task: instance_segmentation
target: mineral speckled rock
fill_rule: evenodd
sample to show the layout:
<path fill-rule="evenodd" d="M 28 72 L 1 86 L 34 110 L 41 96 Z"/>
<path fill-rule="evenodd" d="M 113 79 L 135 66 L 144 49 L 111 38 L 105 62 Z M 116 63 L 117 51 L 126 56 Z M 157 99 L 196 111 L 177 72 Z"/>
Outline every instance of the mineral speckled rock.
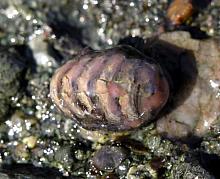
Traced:
<path fill-rule="evenodd" d="M 15 97 L 20 90 L 20 82 L 23 76 L 25 71 L 25 67 L 24 62 L 19 56 L 19 55 L 14 52 L 13 48 L 7 47 L 9 49 L 6 49 L 6 47 L 0 47 L 0 107 L 1 105 L 0 112 L 0 119 L 4 121 L 3 116 L 7 113 L 10 106 L 10 99 L 11 97 Z M 24 78 L 23 81 L 24 83 Z"/>
<path fill-rule="evenodd" d="M 181 159 L 184 161 L 180 161 L 180 158 L 176 159 L 172 159 L 170 166 L 171 165 L 172 165 L 171 169 L 168 173 L 167 171 L 166 177 L 169 178 L 169 177 L 174 178 L 192 179 L 196 178 L 207 179 L 212 179 L 213 177 L 213 175 L 212 175 L 200 165 L 198 161 L 194 159 L 192 159 L 194 157 L 190 156 L 193 157 L 190 159 L 193 160 L 189 162 L 185 159 Z"/>
<path fill-rule="evenodd" d="M 100 49 L 111 46 L 112 44 L 116 44 L 120 38 L 129 34 L 135 36 L 142 35 L 146 36 L 158 30 L 160 25 L 164 18 L 166 9 L 168 5 L 167 0 L 159 2 L 156 0 L 152 0 L 148 2 L 142 1 L 136 1 L 132 0 L 128 2 L 120 1 L 114 1 L 108 0 L 104 2 L 98 1 L 80 1 L 82 0 L 69 1 L 49 0 L 47 1 L 37 0 L 30 2 L 26 0 L 22 0 L 17 6 L 25 7 L 37 17 L 37 18 L 42 19 L 50 25 L 55 25 L 57 29 L 63 29 L 64 33 L 73 34 L 83 42 L 95 49 Z M 72 33 L 73 27 L 77 27 L 81 30 Z M 148 9 L 155 9 L 152 11 Z"/>
<path fill-rule="evenodd" d="M 152 168 L 148 165 L 139 165 L 137 166 L 132 166 L 129 170 L 126 177 L 128 179 L 132 179 L 136 178 L 145 179 L 155 178 L 157 177 L 152 174 L 153 173 L 155 174 Z"/>

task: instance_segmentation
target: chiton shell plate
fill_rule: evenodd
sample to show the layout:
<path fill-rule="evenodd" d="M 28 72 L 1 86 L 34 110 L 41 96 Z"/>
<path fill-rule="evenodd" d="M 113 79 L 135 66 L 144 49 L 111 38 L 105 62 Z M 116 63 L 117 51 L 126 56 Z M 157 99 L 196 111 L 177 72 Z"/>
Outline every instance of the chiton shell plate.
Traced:
<path fill-rule="evenodd" d="M 56 71 L 51 81 L 50 88 L 50 95 L 56 106 L 68 116 L 72 118 L 81 126 L 86 129 L 93 130 L 116 131 L 130 130 L 138 127 L 154 118 L 167 101 L 169 94 L 169 85 L 159 65 L 152 59 L 147 57 L 135 49 L 129 46 L 118 46 L 113 48 L 101 51 L 89 51 L 80 55 L 74 59 L 69 61 L 58 69 Z"/>

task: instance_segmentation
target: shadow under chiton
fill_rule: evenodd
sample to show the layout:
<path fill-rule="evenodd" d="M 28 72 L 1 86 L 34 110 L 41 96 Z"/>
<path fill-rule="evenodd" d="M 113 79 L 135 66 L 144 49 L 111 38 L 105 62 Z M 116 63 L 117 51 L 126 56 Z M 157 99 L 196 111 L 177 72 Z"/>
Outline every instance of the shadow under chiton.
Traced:
<path fill-rule="evenodd" d="M 118 46 L 113 48 L 101 51 L 88 51 L 69 61 L 57 70 L 52 78 L 50 86 L 50 94 L 52 99 L 56 106 L 68 116 L 72 117 L 79 125 L 86 129 L 93 130 L 116 131 L 130 130 L 138 127 L 154 118 L 166 103 L 169 95 L 169 85 L 159 65 L 152 59 L 144 55 L 135 49 L 129 46 Z"/>

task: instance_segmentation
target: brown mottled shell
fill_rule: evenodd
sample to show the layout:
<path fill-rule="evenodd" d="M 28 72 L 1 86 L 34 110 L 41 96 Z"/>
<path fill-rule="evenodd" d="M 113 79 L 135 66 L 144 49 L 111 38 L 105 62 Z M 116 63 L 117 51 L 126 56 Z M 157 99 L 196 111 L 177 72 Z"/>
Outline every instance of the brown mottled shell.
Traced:
<path fill-rule="evenodd" d="M 194 11 L 194 6 L 193 8 L 192 0 L 174 0 L 169 7 L 167 12 L 167 16 L 169 20 L 170 20 L 173 25 L 179 25 L 183 23 L 190 17 L 191 17 Z"/>
<path fill-rule="evenodd" d="M 119 46 L 114 48 L 102 51 L 91 51 L 80 56 L 75 59 L 69 61 L 57 70 L 52 78 L 50 86 L 50 94 L 53 101 L 59 109 L 72 118 L 80 125 L 84 128 L 91 130 L 118 131 L 134 129 L 138 127 L 142 124 L 154 118 L 167 101 L 169 93 L 169 89 L 168 84 L 159 66 L 151 59 L 145 56 L 135 49 L 128 46 Z"/>

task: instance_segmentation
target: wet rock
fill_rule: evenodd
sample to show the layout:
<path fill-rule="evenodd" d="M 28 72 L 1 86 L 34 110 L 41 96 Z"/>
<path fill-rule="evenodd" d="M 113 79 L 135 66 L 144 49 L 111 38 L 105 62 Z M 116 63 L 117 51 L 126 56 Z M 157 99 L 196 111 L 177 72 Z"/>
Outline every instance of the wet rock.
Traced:
<path fill-rule="evenodd" d="M 214 154 L 220 156 L 220 124 L 216 124 L 218 125 L 212 126 L 211 133 L 208 134 L 203 140 L 201 144 L 201 151 L 202 151 L 209 154 Z"/>
<path fill-rule="evenodd" d="M 75 153 L 74 151 L 75 157 L 77 160 L 82 160 L 80 161 L 87 159 L 88 157 L 88 153 L 85 153 L 85 151 L 78 149 L 80 150 L 76 150 Z"/>
<path fill-rule="evenodd" d="M 0 103 L 0 117 L 1 121 L 5 121 L 4 116 L 8 113 L 10 108 L 8 102 L 3 100 L 1 100 Z"/>
<path fill-rule="evenodd" d="M 39 30 L 38 34 L 33 34 L 29 39 L 29 40 L 28 44 L 32 52 L 34 60 L 35 60 L 36 65 L 41 66 L 45 68 L 49 68 L 55 66 L 57 66 L 57 64 L 55 60 L 51 55 L 49 52 L 49 45 L 47 41 L 48 41 L 48 37 L 51 32 L 51 29 L 47 26 L 46 26 Z M 50 36 L 52 36 L 51 34 Z"/>
<path fill-rule="evenodd" d="M 68 177 L 66 177 L 62 176 L 62 174 L 56 170 L 54 169 L 38 167 L 36 167 L 30 164 L 14 164 L 10 165 L 3 165 L 0 169 L 0 177 L 3 178 L 7 179 L 22 178 L 40 179 L 49 178 L 63 179 Z"/>
<path fill-rule="evenodd" d="M 54 159 L 61 163 L 65 164 L 69 163 L 69 164 L 73 163 L 73 156 L 72 147 L 70 146 L 64 146 L 62 147 L 58 150 L 56 152 L 54 157 L 56 158 Z"/>
<path fill-rule="evenodd" d="M 182 160 L 184 159 L 179 158 L 179 160 L 176 160 L 174 159 L 171 164 L 170 162 L 171 170 L 167 172 L 166 176 L 168 177 L 175 178 L 192 179 L 198 178 L 205 179 L 211 179 L 214 177 L 208 173 L 198 162 L 189 162 Z"/>
<path fill-rule="evenodd" d="M 64 62 L 72 58 L 77 55 L 79 51 L 83 49 L 83 45 L 77 41 L 77 40 L 70 36 L 69 35 L 61 34 L 62 35 L 57 35 L 55 39 L 51 39 L 49 42 L 54 53 L 55 59 L 60 62 L 60 61 L 64 61 Z M 55 34 L 57 33 L 55 32 L 54 32 Z"/>
<path fill-rule="evenodd" d="M 200 11 L 200 12 L 196 18 L 196 19 L 193 23 L 194 26 L 197 26 L 208 34 L 208 35 L 213 36 L 219 36 L 220 34 L 220 29 L 219 16 L 216 15 L 220 13 L 220 4 L 218 0 L 213 0 L 207 8 L 207 10 Z"/>
<path fill-rule="evenodd" d="M 21 1 L 5 2 L 3 0 L 3 2 L 0 7 L 1 7 L 0 16 L 1 14 L 0 22 L 0 26 L 1 26 L 0 30 L 1 34 L 0 44 L 3 45 L 18 45 L 25 44 L 28 40 L 29 36 L 34 32 L 37 31 L 42 24 L 40 20 L 41 19 L 36 19 L 31 12 L 26 9 L 21 3 Z"/>
<path fill-rule="evenodd" d="M 8 119 L 6 122 L 6 124 L 9 128 L 8 132 L 8 136 L 10 140 L 16 140 L 19 138 L 23 138 L 28 137 L 37 130 L 39 130 L 39 126 L 38 121 L 34 117 L 27 115 L 20 111 L 16 111 L 11 117 L 9 121 Z"/>
<path fill-rule="evenodd" d="M 3 124 L 0 124 L 0 139 L 2 140 L 6 140 L 7 142 L 8 138 L 8 130 L 9 130 L 7 125 L 5 123 L 1 123 Z"/>
<path fill-rule="evenodd" d="M 174 44 L 178 47 L 186 50 L 178 53 L 180 53 L 179 57 L 180 69 L 185 74 L 184 78 L 188 79 L 192 78 L 192 83 L 190 84 L 184 83 L 184 87 L 180 88 L 178 93 L 181 94 L 179 97 L 174 97 L 173 100 L 179 102 L 173 110 L 172 110 L 160 120 L 157 123 L 157 130 L 162 133 L 168 137 L 172 138 L 186 138 L 192 135 L 199 137 L 201 137 L 208 133 L 210 129 L 214 124 L 218 123 L 220 114 L 219 111 L 220 102 L 219 99 L 220 87 L 219 80 L 220 82 L 219 68 L 218 64 L 220 55 L 219 50 L 219 39 L 212 39 L 200 41 L 199 40 L 191 39 L 188 33 L 184 32 L 175 32 L 171 33 L 162 34 L 158 39 Z M 192 65 L 187 67 L 187 58 L 189 61 L 190 58 L 186 56 L 187 50 L 190 50 L 192 54 L 195 61 L 194 67 Z M 193 73 L 192 68 L 195 68 L 196 68 L 197 72 Z M 183 89 L 187 89 L 184 93 Z"/>
<path fill-rule="evenodd" d="M 103 179 L 118 179 L 118 176 L 112 173 L 104 175 L 100 178 Z"/>
<path fill-rule="evenodd" d="M 66 33 L 66 32 L 72 36 L 76 35 L 74 38 L 95 49 L 100 49 L 111 46 L 112 44 L 116 44 L 121 37 L 129 35 L 136 36 L 140 35 L 147 36 L 157 31 L 165 15 L 165 10 L 168 4 L 166 0 L 160 3 L 154 0 L 149 2 L 135 1 L 132 0 L 127 3 L 119 1 L 111 2 L 113 1 L 108 0 L 103 3 L 96 1 L 82 1 L 78 0 L 73 2 L 71 1 L 65 1 L 61 2 L 57 0 L 55 1 L 49 1 L 45 2 L 41 0 L 37 0 L 31 3 L 26 0 L 21 0 L 25 7 L 39 18 L 46 22 L 54 29 L 60 29 Z M 134 17 L 136 18 L 130 18 L 130 16 Z"/>
<path fill-rule="evenodd" d="M 2 121 L 6 120 L 2 116 L 6 115 L 10 107 L 11 99 L 12 98 L 16 98 L 16 97 L 21 90 L 21 85 L 25 84 L 24 76 L 25 70 L 25 66 L 24 61 L 15 50 L 15 49 L 8 47 L 0 47 L 0 107 L 1 105 L 0 113 L 0 117 L 1 121 Z"/>
<path fill-rule="evenodd" d="M 218 138 L 212 138 L 210 139 L 209 137 L 209 140 L 204 140 L 201 145 L 202 145 L 204 151 L 205 151 L 211 154 L 218 154 L 216 155 L 220 156 L 220 139 Z"/>
<path fill-rule="evenodd" d="M 205 170 L 209 172 L 209 174 L 216 178 L 219 178 L 220 176 L 220 172 L 218 167 L 220 164 L 220 157 L 217 155 L 213 154 L 209 154 L 202 152 L 200 153 L 199 154 L 199 158 L 200 156 L 199 160 L 200 164 Z"/>
<path fill-rule="evenodd" d="M 18 144 L 15 148 L 13 152 L 15 152 L 12 154 L 14 154 L 13 156 L 15 160 L 22 161 L 28 160 L 30 156 L 30 154 L 28 150 L 26 145 L 24 144 Z"/>
<path fill-rule="evenodd" d="M 127 155 L 126 150 L 121 147 L 115 146 L 111 146 L 107 145 L 105 146 L 104 146 L 99 150 L 95 153 L 92 159 L 92 163 L 97 169 L 110 172 L 112 171 L 120 165 L 122 161 L 126 159 Z"/>
<path fill-rule="evenodd" d="M 143 154 L 148 155 L 150 151 L 155 156 L 171 156 L 176 146 L 170 141 L 168 140 L 163 139 L 160 135 L 158 135 L 154 124 L 150 124 L 152 125 L 146 127 L 141 130 L 137 131 L 131 135 L 131 138 L 135 140 L 140 141 L 145 148 L 145 153 Z M 133 144 L 135 144 L 134 142 Z"/>
<path fill-rule="evenodd" d="M 136 166 L 132 166 L 129 170 L 127 174 L 127 178 L 130 179 L 137 179 L 135 178 L 141 179 L 145 179 L 156 178 L 156 174 L 154 170 L 148 165 L 140 165 Z"/>
<path fill-rule="evenodd" d="M 23 138 L 22 142 L 27 145 L 28 148 L 34 148 L 36 145 L 37 141 L 37 137 L 35 136 L 31 136 Z"/>

